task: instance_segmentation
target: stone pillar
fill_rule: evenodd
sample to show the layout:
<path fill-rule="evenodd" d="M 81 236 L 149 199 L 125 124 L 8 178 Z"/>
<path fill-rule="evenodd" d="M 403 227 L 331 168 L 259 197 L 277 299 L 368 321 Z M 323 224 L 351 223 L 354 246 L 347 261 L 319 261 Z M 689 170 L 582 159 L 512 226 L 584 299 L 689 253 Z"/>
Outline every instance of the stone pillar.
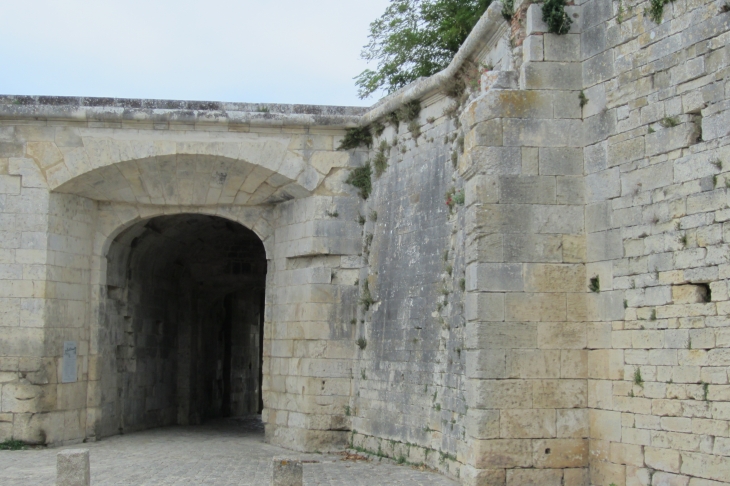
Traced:
<path fill-rule="evenodd" d="M 352 374 L 352 358 L 356 349 L 351 321 L 356 318 L 359 267 L 357 254 L 362 251 L 362 227 L 357 223 L 359 211 L 358 201 L 352 198 L 313 197 L 281 204 L 272 266 L 276 269 L 267 285 L 274 301 L 267 301 L 264 346 L 264 421 L 266 425 L 266 440 L 274 444 L 300 451 L 314 451 L 341 450 L 348 442 L 349 419 L 347 412 L 350 401 Z"/>
<path fill-rule="evenodd" d="M 89 449 L 70 449 L 62 451 L 57 454 L 57 486 L 90 486 L 90 470 Z"/>
<path fill-rule="evenodd" d="M 588 289 L 585 264 L 584 193 L 579 48 L 578 31 L 562 36 L 545 33 L 536 4 L 529 6 L 527 36 L 517 90 L 515 75 L 502 73 L 460 116 L 466 132 L 465 153 L 458 170 L 465 180 L 467 272 L 465 285 L 467 414 L 464 484 L 516 485 L 529 483 L 583 485 L 588 464 L 587 415 L 586 327 L 582 309 Z"/>
<path fill-rule="evenodd" d="M 272 477 L 271 486 L 302 486 L 303 482 L 303 471 L 302 462 L 297 459 L 290 459 L 279 457 L 274 457 L 272 463 Z"/>

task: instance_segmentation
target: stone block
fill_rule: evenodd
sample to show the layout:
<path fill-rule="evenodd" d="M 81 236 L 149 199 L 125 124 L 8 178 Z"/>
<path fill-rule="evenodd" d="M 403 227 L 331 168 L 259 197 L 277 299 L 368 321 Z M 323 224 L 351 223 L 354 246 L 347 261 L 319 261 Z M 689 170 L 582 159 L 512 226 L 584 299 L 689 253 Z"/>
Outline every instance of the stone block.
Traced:
<path fill-rule="evenodd" d="M 556 422 L 556 434 L 558 438 L 588 438 L 589 432 L 588 409 L 560 409 L 556 411 L 557 415 Z"/>
<path fill-rule="evenodd" d="M 564 239 L 561 235 L 538 234 L 504 234 L 504 255 L 503 257 L 505 262 L 523 262 L 527 261 L 540 262 L 562 262 L 565 249 Z"/>
<path fill-rule="evenodd" d="M 533 463 L 532 444 L 532 440 L 528 439 L 495 439 L 490 440 L 478 440 L 473 442 L 473 446 L 469 452 L 469 462 L 479 469 L 510 468 L 524 468 L 531 467 Z"/>
<path fill-rule="evenodd" d="M 538 347 L 541 349 L 582 349 L 586 347 L 586 328 L 584 323 L 566 322 L 540 322 L 538 325 Z"/>
<path fill-rule="evenodd" d="M 533 462 L 535 467 L 540 468 L 562 469 L 563 468 L 579 468 L 588 466 L 588 440 L 584 439 L 544 439 L 533 441 Z"/>
<path fill-rule="evenodd" d="M 477 175 L 465 183 L 465 204 L 469 206 L 476 203 L 495 203 L 499 202 L 500 195 L 499 186 L 499 178 L 495 176 Z"/>
<path fill-rule="evenodd" d="M 19 195 L 21 190 L 21 176 L 17 175 L 0 175 L 0 194 L 6 194 Z"/>
<path fill-rule="evenodd" d="M 580 138 L 580 120 L 553 119 L 511 118 L 503 120 L 503 144 L 508 147 L 519 147 L 523 146 L 534 147 L 579 147 L 581 143 Z"/>
<path fill-rule="evenodd" d="M 552 438 L 556 436 L 556 415 L 555 410 L 531 410 L 518 409 L 514 410 L 502 410 L 500 413 L 500 438 Z"/>
<path fill-rule="evenodd" d="M 486 410 L 470 409 L 467 411 L 466 424 L 466 429 L 468 434 L 472 437 L 478 439 L 486 439 L 499 438 L 500 434 L 500 411 L 496 410 Z"/>
<path fill-rule="evenodd" d="M 700 132 L 699 127 L 693 123 L 689 122 L 680 124 L 680 125 L 659 130 L 654 133 L 645 135 L 646 151 L 646 156 L 653 156 L 689 146 L 697 142 Z"/>
<path fill-rule="evenodd" d="M 588 350 L 561 350 L 561 378 L 588 378 Z"/>
<path fill-rule="evenodd" d="M 57 473 L 56 486 L 90 486 L 90 461 L 88 449 L 69 449 L 57 453 Z"/>
<path fill-rule="evenodd" d="M 507 376 L 510 378 L 560 378 L 560 351 L 556 350 L 546 350 L 522 349 L 508 352 L 507 357 Z"/>
<path fill-rule="evenodd" d="M 516 264 L 481 263 L 483 264 L 473 264 L 467 267 L 466 278 L 466 290 L 471 291 L 508 292 L 522 291 L 523 287 L 522 264 Z"/>
<path fill-rule="evenodd" d="M 507 321 L 566 321 L 566 295 L 563 293 L 508 293 L 505 298 L 505 317 Z"/>
<path fill-rule="evenodd" d="M 465 143 L 465 150 L 470 151 L 477 146 L 502 146 L 502 121 L 499 119 L 491 119 L 476 124 L 474 128 L 467 134 L 464 141 Z"/>
<path fill-rule="evenodd" d="M 726 457 L 699 453 L 683 452 L 681 454 L 682 461 L 681 468 L 681 473 L 691 476 L 719 481 L 726 481 L 730 476 L 730 462 Z"/>
<path fill-rule="evenodd" d="M 548 147 L 539 149 L 539 171 L 540 175 L 583 175 L 583 150 L 579 148 L 569 147 Z"/>
<path fill-rule="evenodd" d="M 500 179 L 500 201 L 509 204 L 556 204 L 556 181 L 555 177 L 532 176 L 502 176 Z"/>
<path fill-rule="evenodd" d="M 553 234 L 559 233 L 566 234 L 577 234 L 583 232 L 584 224 L 584 211 L 582 206 L 550 205 L 537 205 L 534 209 L 535 220 L 532 224 L 535 232 Z"/>
<path fill-rule="evenodd" d="M 542 19 L 542 9 L 540 5 L 534 4 L 528 7 L 526 19 L 526 34 L 529 36 L 536 33 L 544 33 L 548 32 L 548 26 Z"/>
<path fill-rule="evenodd" d="M 547 33 L 543 35 L 544 41 L 544 61 L 559 61 L 574 62 L 581 61 L 580 57 L 581 47 L 581 36 L 578 34 L 572 34 L 560 35 Z"/>
<path fill-rule="evenodd" d="M 467 395 L 467 401 L 470 408 L 487 409 L 502 409 L 531 408 L 532 404 L 532 385 L 530 380 L 472 380 L 472 386 Z"/>
<path fill-rule="evenodd" d="M 608 168 L 607 163 L 607 141 L 602 141 L 604 142 L 597 143 L 584 148 L 584 170 L 586 174 L 590 174 L 604 170 Z"/>
<path fill-rule="evenodd" d="M 499 293 L 486 293 L 468 292 L 465 298 L 465 312 L 467 321 L 504 321 L 504 295 Z"/>
<path fill-rule="evenodd" d="M 645 447 L 644 452 L 646 465 L 657 470 L 678 473 L 680 472 L 681 462 L 680 452 L 668 449 L 660 449 L 652 447 Z"/>
<path fill-rule="evenodd" d="M 590 87 L 594 85 L 608 80 L 615 75 L 614 53 L 612 49 L 608 49 L 582 62 L 582 79 L 584 87 Z"/>
<path fill-rule="evenodd" d="M 486 379 L 502 379 L 507 377 L 506 368 L 506 351 L 503 349 L 487 349 L 485 350 L 470 350 L 466 351 L 466 375 L 469 378 Z"/>
<path fill-rule="evenodd" d="M 470 168 L 487 175 L 515 175 L 520 174 L 522 165 L 522 154 L 519 147 L 496 147 L 476 146 L 464 156 L 464 168 Z"/>
<path fill-rule="evenodd" d="M 491 234 L 483 235 L 479 234 L 474 240 L 467 241 L 466 252 L 467 263 L 478 262 L 500 262 L 504 261 L 503 250 L 503 234 Z"/>
<path fill-rule="evenodd" d="M 524 289 L 527 292 L 581 292 L 585 290 L 584 284 L 585 278 L 585 266 L 581 264 L 536 264 L 527 264 L 524 266 L 525 270 Z"/>
<path fill-rule="evenodd" d="M 551 469 L 509 469 L 507 471 L 506 486 L 563 486 L 563 471 Z"/>
<path fill-rule="evenodd" d="M 591 409 L 589 412 L 589 423 L 590 437 L 593 439 L 606 440 L 614 442 L 620 442 L 622 429 L 621 413 L 613 411 Z"/>
<path fill-rule="evenodd" d="M 495 323 L 489 322 L 477 322 L 467 326 L 465 344 L 468 349 L 486 349 L 537 348 L 537 323 L 521 323 L 511 322 L 505 323 L 499 322 Z"/>
<path fill-rule="evenodd" d="M 621 181 L 618 167 L 590 174 L 586 176 L 586 198 L 587 202 L 598 202 L 617 197 L 621 195 Z"/>
<path fill-rule="evenodd" d="M 587 385 L 586 380 L 551 379 L 533 380 L 533 406 L 536 408 L 578 408 L 585 407 L 587 403 Z"/>
<path fill-rule="evenodd" d="M 523 62 L 538 61 L 543 61 L 544 57 L 544 36 L 540 35 L 528 35 L 523 44 Z"/>
<path fill-rule="evenodd" d="M 495 127 L 491 124 L 486 124 L 481 128 L 477 128 L 486 120 L 513 118 L 531 118 L 548 119 L 553 118 L 553 97 L 549 92 L 516 90 L 490 90 L 477 100 L 468 109 L 467 116 L 472 122 L 477 124 L 473 138 L 475 145 L 501 145 L 503 130 Z M 500 143 L 489 143 L 492 141 L 496 141 L 494 137 L 499 137 Z M 488 130 L 496 131 L 490 134 Z M 478 140 L 483 141 L 478 144 Z"/>
<path fill-rule="evenodd" d="M 0 158 L 21 157 L 23 156 L 24 148 L 23 143 L 7 142 L 0 142 Z"/>
<path fill-rule="evenodd" d="M 581 176 L 558 176 L 557 181 L 556 202 L 560 205 L 583 205 L 585 201 L 585 179 Z"/>
<path fill-rule="evenodd" d="M 521 74 L 522 88 L 528 90 L 579 90 L 583 88 L 582 77 L 581 64 L 576 62 L 555 62 L 543 61 L 541 62 L 527 62 L 522 64 L 521 69 Z"/>
<path fill-rule="evenodd" d="M 495 469 L 478 469 L 468 464 L 460 467 L 462 484 L 466 486 L 480 486 L 486 484 L 498 486 L 504 486 L 506 479 L 505 469 L 501 468 Z"/>
<path fill-rule="evenodd" d="M 630 139 L 612 144 L 608 143 L 608 148 L 607 161 L 608 167 L 613 167 L 644 158 L 645 149 L 644 144 L 644 137 L 636 137 Z"/>

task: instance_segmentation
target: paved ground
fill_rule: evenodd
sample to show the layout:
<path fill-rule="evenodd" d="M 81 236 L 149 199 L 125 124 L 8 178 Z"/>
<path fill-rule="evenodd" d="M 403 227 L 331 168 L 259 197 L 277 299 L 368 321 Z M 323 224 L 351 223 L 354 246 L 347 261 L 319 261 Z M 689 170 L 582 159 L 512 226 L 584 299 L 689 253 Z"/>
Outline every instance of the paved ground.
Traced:
<path fill-rule="evenodd" d="M 76 446 L 90 449 L 91 459 L 92 486 L 111 485 L 187 485 L 244 485 L 269 486 L 271 458 L 275 456 L 298 457 L 297 453 L 263 443 L 263 429 L 258 419 L 221 421 L 202 426 L 164 428 L 109 438 L 98 442 Z M 456 483 L 440 475 L 403 466 L 376 462 L 344 461 L 339 455 L 301 455 L 302 460 L 319 461 L 304 464 L 304 485 L 322 485 L 405 485 L 454 486 Z M 60 448 L 18 451 L 0 451 L 0 486 L 24 485 L 54 486 L 56 455 Z"/>

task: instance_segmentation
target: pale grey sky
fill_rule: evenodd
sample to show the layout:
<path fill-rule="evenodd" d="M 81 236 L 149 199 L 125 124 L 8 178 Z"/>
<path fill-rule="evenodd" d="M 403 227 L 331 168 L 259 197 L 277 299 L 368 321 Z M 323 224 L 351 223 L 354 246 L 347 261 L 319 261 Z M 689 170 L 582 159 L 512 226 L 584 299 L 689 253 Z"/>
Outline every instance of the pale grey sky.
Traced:
<path fill-rule="evenodd" d="M 94 96 L 260 102 L 300 103 L 369 106 L 378 98 L 358 100 L 353 78 L 367 66 L 358 56 L 367 39 L 369 23 L 381 15 L 389 0 L 262 0 L 0 0 L 0 16 L 3 26 L 0 30 L 0 94 Z"/>

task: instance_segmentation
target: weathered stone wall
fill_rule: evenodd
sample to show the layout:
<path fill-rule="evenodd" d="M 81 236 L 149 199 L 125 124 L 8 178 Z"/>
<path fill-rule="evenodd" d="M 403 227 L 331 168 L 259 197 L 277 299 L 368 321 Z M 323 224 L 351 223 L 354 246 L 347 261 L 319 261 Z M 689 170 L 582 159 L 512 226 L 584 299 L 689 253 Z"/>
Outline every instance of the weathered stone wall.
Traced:
<path fill-rule="evenodd" d="M 725 227 L 727 205 L 725 175 L 730 159 L 729 86 L 728 81 L 730 12 L 723 2 L 676 2 L 666 5 L 660 25 L 646 18 L 644 2 L 591 1 L 585 2 L 581 46 L 585 94 L 589 101 L 583 111 L 585 124 L 602 125 L 601 136 L 585 139 L 587 267 L 588 276 L 600 275 L 601 290 L 624 293 L 625 315 L 611 323 L 595 323 L 589 347 L 606 349 L 590 352 L 596 356 L 590 369 L 589 396 L 591 435 L 591 483 L 596 484 L 726 484 L 730 479 L 728 370 L 726 265 L 729 257 Z"/>
<path fill-rule="evenodd" d="M 500 3 L 493 3 L 447 71 L 398 91 L 370 109 L 270 105 L 269 114 L 250 104 L 4 97 L 0 105 L 0 436 L 56 445 L 114 433 L 111 408 L 119 359 L 108 354 L 126 338 L 109 336 L 123 328 L 127 303 L 150 319 L 177 323 L 162 333 L 142 331 L 145 369 L 136 371 L 137 389 L 157 398 L 165 420 L 140 420 L 140 427 L 201 421 L 209 409 L 224 410 L 218 396 L 200 391 L 220 379 L 216 368 L 198 358 L 228 352 L 203 330 L 220 335 L 233 320 L 231 413 L 258 411 L 257 370 L 249 358 L 260 350 L 263 355 L 263 414 L 269 442 L 310 452 L 351 446 L 403 462 L 429 465 L 472 485 L 730 485 L 728 314 L 727 170 L 730 159 L 729 8 L 722 2 L 677 0 L 664 6 L 663 23 L 655 24 L 644 11 L 649 2 L 590 0 L 566 8 L 573 23 L 567 35 L 548 34 L 539 5 L 516 2 L 513 21 L 503 20 Z M 261 294 L 234 292 L 227 302 L 196 291 L 193 266 L 178 274 L 166 267 L 162 281 L 130 296 L 118 290 L 129 285 L 113 241 L 156 217 L 175 214 L 215 215 L 246 226 L 263 242 L 267 261 L 261 350 Z M 348 126 L 384 123 L 371 148 L 336 151 Z M 364 201 L 345 181 L 351 169 L 369 162 L 374 171 L 372 195 Z M 63 341 L 78 342 L 77 382 L 61 383 Z M 418 116 L 394 125 L 390 113 L 415 100 L 421 104 Z M 466 93 L 459 95 L 449 77 L 467 73 Z M 161 301 L 190 303 L 166 309 Z M 226 272 L 212 264 L 210 276 Z M 169 350 L 177 360 L 159 359 Z M 176 346 L 161 345 L 175 335 Z"/>

